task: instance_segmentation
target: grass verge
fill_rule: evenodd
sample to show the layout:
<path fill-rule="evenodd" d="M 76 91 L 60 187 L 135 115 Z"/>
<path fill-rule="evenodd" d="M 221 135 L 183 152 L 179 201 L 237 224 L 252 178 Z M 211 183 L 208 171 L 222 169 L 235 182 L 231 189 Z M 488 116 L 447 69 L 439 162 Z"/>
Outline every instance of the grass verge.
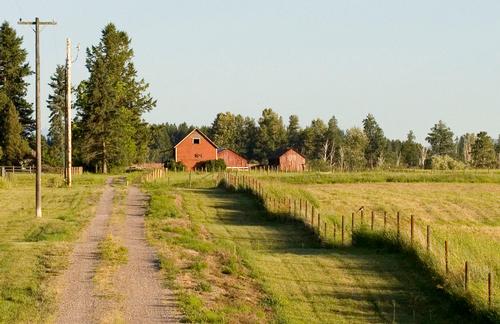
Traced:
<path fill-rule="evenodd" d="M 43 218 L 37 219 L 34 215 L 34 175 L 15 175 L 0 184 L 0 323 L 44 323 L 55 309 L 55 293 L 51 284 L 54 277 L 67 266 L 67 258 L 73 241 L 77 238 L 80 231 L 94 214 L 94 207 L 99 198 L 106 177 L 85 174 L 74 178 L 73 188 L 68 189 L 63 186 L 59 175 L 43 175 L 42 185 Z"/>

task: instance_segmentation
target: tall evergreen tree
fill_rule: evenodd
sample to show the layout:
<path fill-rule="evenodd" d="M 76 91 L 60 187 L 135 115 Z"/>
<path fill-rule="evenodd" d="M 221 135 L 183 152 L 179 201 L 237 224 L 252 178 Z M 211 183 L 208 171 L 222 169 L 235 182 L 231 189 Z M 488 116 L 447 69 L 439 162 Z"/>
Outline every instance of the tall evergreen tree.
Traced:
<path fill-rule="evenodd" d="M 23 37 L 18 37 L 14 29 L 10 26 L 8 22 L 3 22 L 0 28 L 0 88 L 12 102 L 18 113 L 22 127 L 22 133 L 24 137 L 28 136 L 34 131 L 35 125 L 33 117 L 33 108 L 31 104 L 26 101 L 26 97 L 28 84 L 24 79 L 31 74 L 30 65 L 26 62 L 27 54 L 26 50 L 22 48 Z"/>
<path fill-rule="evenodd" d="M 342 130 L 338 127 L 338 122 L 335 116 L 332 116 L 328 122 L 328 127 L 326 135 L 325 134 L 327 147 L 328 152 L 327 157 L 329 161 L 332 166 L 338 162 L 340 153 L 339 151 L 342 144 L 344 135 Z"/>
<path fill-rule="evenodd" d="M 415 142 L 415 135 L 411 129 L 407 135 L 407 139 L 402 143 L 401 151 L 402 159 L 405 164 L 410 167 L 416 167 L 419 165 L 419 161 L 421 152 L 421 145 Z"/>
<path fill-rule="evenodd" d="M 287 144 L 288 146 L 297 150 L 300 150 L 302 145 L 301 140 L 301 133 L 302 133 L 299 122 L 299 117 L 296 115 L 290 115 L 289 118 L 289 122 L 287 128 Z"/>
<path fill-rule="evenodd" d="M 496 157 L 494 145 L 492 138 L 485 132 L 478 133 L 475 141 L 472 147 L 472 159 L 475 167 L 480 168 L 491 168 L 495 167 L 496 163 Z"/>
<path fill-rule="evenodd" d="M 65 67 L 61 65 L 57 65 L 55 73 L 51 77 L 51 81 L 49 84 L 52 93 L 48 96 L 47 105 L 50 112 L 49 120 L 50 124 L 48 135 L 48 144 L 49 146 L 47 159 L 50 165 L 62 167 L 64 165 L 65 139 L 65 109 L 66 104 L 65 99 L 66 90 Z"/>
<path fill-rule="evenodd" d="M 143 160 L 147 152 L 147 130 L 146 125 L 142 120 L 142 114 L 152 109 L 156 104 L 147 91 L 149 85 L 142 79 L 137 79 L 137 72 L 132 61 L 133 51 L 130 47 L 131 40 L 124 31 L 120 31 L 112 24 L 108 24 L 103 30 L 99 44 L 87 49 L 86 66 L 90 73 L 89 79 L 81 83 L 78 90 L 77 106 L 78 112 L 78 126 L 81 130 L 79 142 L 81 146 L 83 160 L 87 163 L 95 166 L 105 174 L 108 170 L 108 166 L 121 166 Z"/>
<path fill-rule="evenodd" d="M 434 155 L 453 155 L 455 151 L 455 147 L 453 137 L 453 133 L 449 127 L 441 120 L 431 128 L 431 131 L 426 138 L 426 139 L 431 146 L 431 153 Z"/>
<path fill-rule="evenodd" d="M 256 139 L 255 157 L 261 161 L 265 162 L 269 157 L 273 156 L 276 151 L 286 146 L 286 131 L 282 117 L 268 107 L 262 111 L 262 115 L 258 122 L 259 124 L 258 135 Z"/>
<path fill-rule="evenodd" d="M 366 118 L 363 121 L 363 129 L 368 141 L 365 151 L 365 157 L 369 166 L 372 168 L 381 164 L 382 164 L 383 158 L 384 150 L 386 146 L 386 139 L 383 131 L 381 127 L 380 127 L 372 114 L 368 114 Z"/>
<path fill-rule="evenodd" d="M 304 153 L 309 159 L 314 160 L 319 160 L 326 161 L 328 153 L 328 143 L 326 138 L 327 132 L 327 126 L 320 118 L 311 121 L 311 125 L 304 129 Z"/>
<path fill-rule="evenodd" d="M 18 114 L 13 103 L 12 102 L 3 91 L 0 91 L 0 136 L 0 146 L 2 147 L 3 155 L 3 163 L 9 165 L 17 165 L 21 163 L 28 151 L 28 146 L 26 141 L 22 137 L 22 127 L 20 123 Z"/>
<path fill-rule="evenodd" d="M 163 163 L 167 161 L 173 157 L 173 147 L 168 130 L 167 125 L 165 124 L 155 125 L 153 124 L 148 126 L 150 134 L 150 139 L 148 147 L 148 161 L 155 162 Z"/>

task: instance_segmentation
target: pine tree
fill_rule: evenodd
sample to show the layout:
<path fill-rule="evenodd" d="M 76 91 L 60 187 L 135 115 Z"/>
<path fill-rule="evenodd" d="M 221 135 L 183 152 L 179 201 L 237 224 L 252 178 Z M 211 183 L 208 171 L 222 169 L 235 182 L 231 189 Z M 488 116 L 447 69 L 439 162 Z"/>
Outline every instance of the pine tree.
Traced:
<path fill-rule="evenodd" d="M 474 166 L 478 168 L 494 168 L 496 164 L 496 157 L 494 145 L 492 138 L 485 132 L 478 133 L 475 141 L 472 147 L 472 157 Z"/>
<path fill-rule="evenodd" d="M 49 163 L 54 166 L 64 166 L 65 134 L 65 109 L 66 104 L 65 99 L 66 84 L 65 75 L 65 69 L 63 65 L 58 65 L 54 74 L 51 78 L 49 85 L 52 91 L 48 98 L 47 102 L 50 113 L 49 120 L 50 124 L 48 136 L 49 153 L 47 159 Z"/>
<path fill-rule="evenodd" d="M 287 144 L 288 146 L 297 150 L 300 150 L 302 145 L 301 140 L 302 131 L 300 127 L 299 121 L 299 117 L 296 115 L 290 115 L 289 117 L 289 121 L 287 129 Z"/>
<path fill-rule="evenodd" d="M 449 127 L 441 120 L 431 128 L 431 131 L 426 138 L 426 139 L 431 146 L 431 151 L 433 155 L 453 155 L 455 151 L 455 146 L 453 138 L 453 133 Z"/>
<path fill-rule="evenodd" d="M 368 141 L 365 151 L 365 157 L 368 163 L 371 168 L 378 166 L 382 164 L 383 158 L 384 150 L 386 146 L 386 139 L 383 131 L 376 121 L 373 115 L 369 114 L 363 121 L 363 129 Z"/>
<path fill-rule="evenodd" d="M 339 162 L 340 147 L 342 146 L 344 136 L 343 131 L 339 128 L 337 119 L 333 115 L 328 122 L 328 129 L 326 135 L 326 139 L 328 146 L 328 152 L 327 156 L 329 160 L 331 166 Z"/>
<path fill-rule="evenodd" d="M 407 139 L 402 143 L 401 151 L 402 159 L 405 164 L 410 167 L 416 167 L 419 165 L 419 161 L 421 149 L 421 145 L 415 142 L 415 135 L 411 129 L 407 135 Z"/>
<path fill-rule="evenodd" d="M 133 51 L 130 47 L 131 40 L 125 32 L 119 30 L 112 24 L 108 24 L 103 30 L 99 44 L 87 49 L 87 55 L 86 66 L 90 73 L 90 77 L 79 85 L 77 98 L 78 120 L 79 133 L 82 137 L 77 139 L 81 147 L 81 153 L 83 161 L 100 169 L 103 173 L 107 172 L 109 166 L 122 166 L 138 161 L 144 160 L 147 153 L 147 128 L 142 119 L 142 114 L 152 109 L 157 104 L 146 91 L 149 86 L 144 80 L 138 80 L 136 70 L 132 61 Z"/>
<path fill-rule="evenodd" d="M 0 143 L 3 153 L 3 163 L 7 165 L 19 165 L 27 153 L 28 149 L 27 142 L 21 137 L 22 127 L 19 121 L 19 116 L 12 102 L 3 91 L 0 91 L 0 124 L 1 132 Z"/>
<path fill-rule="evenodd" d="M 18 113 L 22 127 L 22 133 L 24 137 L 29 137 L 35 128 L 35 123 L 33 117 L 33 108 L 31 104 L 26 101 L 26 97 L 28 84 L 24 79 L 31 74 L 30 65 L 26 62 L 27 54 L 26 50 L 22 48 L 22 37 L 18 37 L 14 29 L 5 21 L 0 27 L 0 88 L 13 103 Z"/>
<path fill-rule="evenodd" d="M 311 125 L 305 128 L 304 133 L 304 152 L 307 157 L 312 160 L 319 160 L 326 161 L 328 150 L 328 145 L 326 137 L 327 133 L 327 127 L 323 121 L 319 118 L 311 121 Z"/>

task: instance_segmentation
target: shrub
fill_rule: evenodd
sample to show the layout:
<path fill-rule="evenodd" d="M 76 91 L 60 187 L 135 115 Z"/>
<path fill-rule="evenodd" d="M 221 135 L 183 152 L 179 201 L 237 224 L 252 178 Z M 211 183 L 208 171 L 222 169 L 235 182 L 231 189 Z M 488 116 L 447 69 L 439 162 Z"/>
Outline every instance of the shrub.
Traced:
<path fill-rule="evenodd" d="M 196 168 L 198 170 L 205 170 L 210 172 L 215 171 L 222 171 L 226 169 L 226 165 L 224 160 L 223 159 L 220 159 L 216 160 L 210 160 L 204 161 L 197 163 Z"/>
<path fill-rule="evenodd" d="M 183 171 L 185 170 L 185 166 L 183 163 L 175 161 L 176 160 L 170 159 L 172 160 L 168 160 L 165 164 L 165 167 L 169 169 L 169 170 L 176 171 Z"/>
<path fill-rule="evenodd" d="M 322 160 L 312 160 L 308 161 L 308 169 L 312 171 L 317 171 L 321 172 L 330 171 L 332 170 L 332 166 L 329 163 L 329 162 Z"/>
<path fill-rule="evenodd" d="M 465 169 L 465 164 L 459 161 L 458 161 L 447 155 L 436 155 L 431 158 L 430 163 L 430 168 L 436 170 L 461 170 Z"/>

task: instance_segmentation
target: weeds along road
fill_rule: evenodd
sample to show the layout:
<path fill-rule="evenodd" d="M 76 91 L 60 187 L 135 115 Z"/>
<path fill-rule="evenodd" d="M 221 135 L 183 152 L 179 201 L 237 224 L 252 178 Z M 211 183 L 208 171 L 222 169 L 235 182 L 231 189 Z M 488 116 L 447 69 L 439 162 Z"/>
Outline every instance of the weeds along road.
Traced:
<path fill-rule="evenodd" d="M 165 183 L 155 188 L 165 195 L 174 193 L 177 206 L 203 234 L 205 240 L 222 242 L 227 246 L 234 245 L 234 252 L 239 251 L 246 264 L 253 269 L 256 278 L 272 303 L 277 318 L 289 323 L 385 323 L 395 321 L 400 322 L 420 322 L 447 323 L 465 321 L 474 322 L 467 312 L 456 308 L 439 289 L 433 286 L 430 279 L 409 260 L 400 254 L 363 248 L 325 249 L 299 223 L 285 223 L 269 218 L 261 206 L 251 197 L 245 194 L 228 192 L 221 189 L 194 189 L 167 187 Z M 194 291 L 201 302 L 208 305 L 213 297 L 213 292 Z M 182 280 L 173 281 L 182 286 Z M 193 306 L 184 302 L 184 308 Z M 196 287 L 196 282 L 189 285 Z M 201 312 L 203 307 L 198 305 Z"/>

